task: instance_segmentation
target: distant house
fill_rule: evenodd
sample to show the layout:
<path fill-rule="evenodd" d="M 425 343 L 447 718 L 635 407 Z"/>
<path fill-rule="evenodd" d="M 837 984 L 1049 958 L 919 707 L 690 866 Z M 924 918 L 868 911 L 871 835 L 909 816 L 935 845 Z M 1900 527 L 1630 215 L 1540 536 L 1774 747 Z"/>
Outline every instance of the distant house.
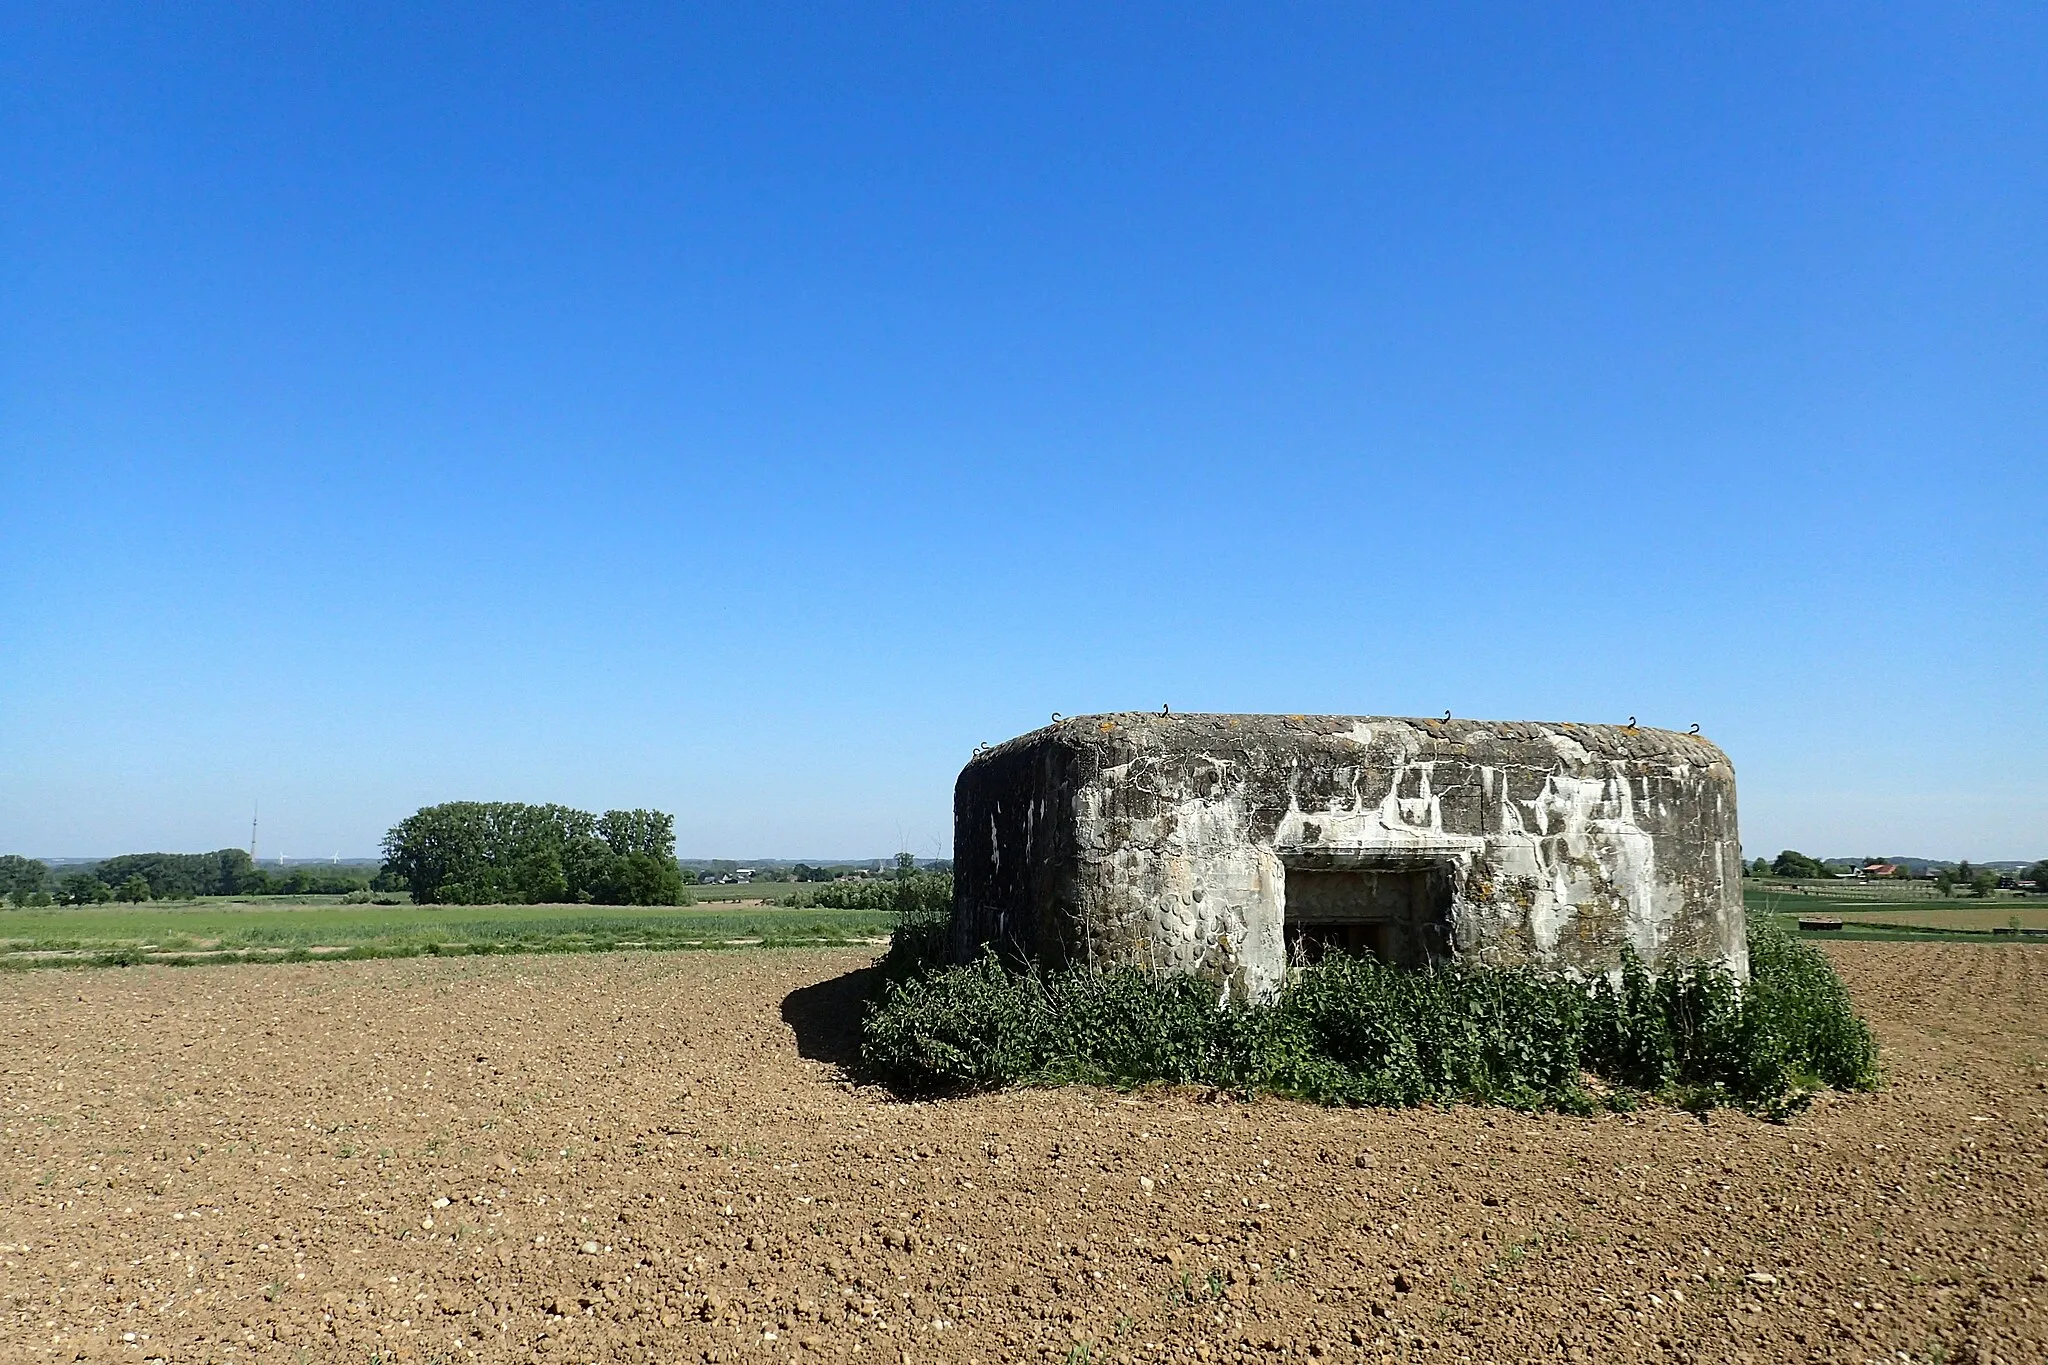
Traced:
<path fill-rule="evenodd" d="M 1897 866 L 1889 863 L 1871 863 L 1863 866 L 1860 870 L 1860 875 L 1866 878 L 1890 878 L 1896 876 L 1898 870 Z"/>

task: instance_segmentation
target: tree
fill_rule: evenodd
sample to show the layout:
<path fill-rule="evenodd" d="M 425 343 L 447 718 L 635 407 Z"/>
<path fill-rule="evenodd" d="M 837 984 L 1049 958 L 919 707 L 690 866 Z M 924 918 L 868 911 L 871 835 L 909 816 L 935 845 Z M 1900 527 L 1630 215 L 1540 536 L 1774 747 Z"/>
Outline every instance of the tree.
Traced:
<path fill-rule="evenodd" d="M 418 904 L 578 902 L 649 904 L 683 904 L 685 882 L 674 857 L 673 816 L 652 810 L 613 810 L 599 816 L 561 806 L 518 803 L 452 802 L 420 809 L 386 833 L 380 882 L 405 884 Z"/>
<path fill-rule="evenodd" d="M 674 845 L 673 816 L 663 812 L 638 809 L 629 811 L 615 810 L 606 812 L 597 820 L 597 832 L 616 855 L 623 856 L 638 852 L 673 858 Z"/>
<path fill-rule="evenodd" d="M 420 809 L 388 831 L 383 842 L 383 877 L 403 881 L 418 904 L 442 903 L 453 893 L 457 899 L 470 899 L 474 883 L 486 879 L 489 849 L 502 841 L 491 828 L 495 807 L 486 803 L 452 802 Z"/>
<path fill-rule="evenodd" d="M 1945 866 L 1935 869 L 1932 879 L 1940 895 L 1946 897 L 1951 893 L 1956 880 L 1955 873 Z"/>
<path fill-rule="evenodd" d="M 1772 874 L 1772 866 L 1770 861 L 1760 856 L 1753 861 L 1748 870 L 1750 874 L 1760 878 Z"/>
<path fill-rule="evenodd" d="M 915 856 L 908 852 L 899 852 L 895 858 L 895 875 L 898 880 L 906 880 L 916 875 L 917 869 Z"/>
<path fill-rule="evenodd" d="M 2048 891 L 2048 858 L 2034 863 L 2023 875 L 2025 879 L 2033 881 L 2037 890 L 2042 891 Z"/>
<path fill-rule="evenodd" d="M 1988 869 L 1979 869 L 1971 876 L 1970 882 L 1976 895 L 1980 898 L 1990 898 L 1997 888 L 1998 878 L 1996 872 Z"/>
<path fill-rule="evenodd" d="M 112 890 L 96 876 L 87 872 L 75 872 L 67 875 L 60 881 L 60 899 L 66 903 L 80 906 L 97 903 L 102 903 L 111 898 Z"/>
<path fill-rule="evenodd" d="M 603 903 L 649 906 L 686 904 L 685 884 L 682 875 L 672 859 L 664 859 L 650 852 L 634 852 L 617 859 L 611 869 L 610 881 L 593 898 Z"/>
<path fill-rule="evenodd" d="M 1771 870 L 1777 876 L 1794 879 L 1810 879 L 1827 878 L 1832 876 L 1819 861 L 1793 850 L 1783 850 L 1772 863 Z"/>
<path fill-rule="evenodd" d="M 17 909 L 29 904 L 30 898 L 43 891 L 48 878 L 49 868 L 43 862 L 18 855 L 0 855 L 0 895 L 6 896 Z"/>
<path fill-rule="evenodd" d="M 567 903 L 573 900 L 560 849 L 535 847 L 521 855 L 512 870 L 512 880 L 526 903 L 533 904 Z"/>
<path fill-rule="evenodd" d="M 140 875 L 148 884 L 152 899 L 187 899 L 199 896 L 249 894 L 275 889 L 267 873 L 255 867 L 246 849 L 233 848 L 198 854 L 156 853 L 127 854 L 101 861 L 92 872 L 108 885 L 120 885 L 132 876 Z"/>
<path fill-rule="evenodd" d="M 120 901 L 130 903 L 140 903 L 151 899 L 151 889 L 147 880 L 139 874 L 133 874 L 126 878 L 114 891 L 115 898 Z"/>

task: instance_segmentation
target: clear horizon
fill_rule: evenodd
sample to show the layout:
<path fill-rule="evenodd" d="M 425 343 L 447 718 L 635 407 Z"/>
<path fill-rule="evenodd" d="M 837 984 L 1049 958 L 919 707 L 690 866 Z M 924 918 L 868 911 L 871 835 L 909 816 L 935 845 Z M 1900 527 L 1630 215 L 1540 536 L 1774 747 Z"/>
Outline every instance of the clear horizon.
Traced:
<path fill-rule="evenodd" d="M 0 232 L 0 850 L 243 848 L 259 800 L 265 849 L 364 849 L 418 806 L 472 798 L 670 810 L 681 847 L 950 847 L 952 778 L 973 750 L 1066 714 L 1133 709 L 1459 716 L 1701 726 L 1735 761 L 1747 852 L 1913 849 L 1985 863 L 2048 854 L 2048 119 L 2048 10 L 1824 5 L 1670 10 L 1475 7 L 1416 14 L 1232 6 L 789 12 L 750 8 L 16 8 L 1 18 Z"/>

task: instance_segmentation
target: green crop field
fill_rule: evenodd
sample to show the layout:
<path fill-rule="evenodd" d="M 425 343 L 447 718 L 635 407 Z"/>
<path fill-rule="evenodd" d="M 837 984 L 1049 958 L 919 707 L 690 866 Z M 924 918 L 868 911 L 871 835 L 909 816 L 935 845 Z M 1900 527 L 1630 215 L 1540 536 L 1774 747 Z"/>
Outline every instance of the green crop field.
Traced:
<path fill-rule="evenodd" d="M 1894 900 L 1883 899 L 1867 886 L 1844 885 L 1840 889 L 1821 883 L 1793 892 L 1777 886 L 1744 886 L 1745 907 L 1751 915 L 1777 914 L 1792 928 L 1801 916 L 1830 916 L 1842 919 L 1842 929 L 1808 932 L 1807 937 L 1899 941 L 1954 939 L 1988 942 L 2048 944 L 2048 902 L 2048 897 L 2005 894 L 1986 899 L 1970 896 L 1942 898 L 1927 893 Z"/>
<path fill-rule="evenodd" d="M 0 911 L 0 968 L 152 962 L 183 964 L 292 958 L 403 956 L 422 954 L 717 948 L 750 945 L 849 944 L 885 940 L 894 920 L 887 912 L 783 909 L 772 907 L 630 907 L 574 905 L 412 906 L 343 905 L 334 897 L 211 898 L 188 902 Z"/>
<path fill-rule="evenodd" d="M 1788 913 L 1857 913 L 1892 909 L 1922 911 L 1959 910 L 2023 910 L 2029 907 L 2048 907 L 2048 897 L 2001 892 L 1986 900 L 1969 894 L 1944 898 L 1935 894 L 1930 884 L 1912 883 L 1908 886 L 1927 886 L 1925 891 L 1898 892 L 1881 883 L 1867 884 L 1794 883 L 1789 885 L 1744 883 L 1744 901 L 1749 910 L 1771 909 Z"/>
<path fill-rule="evenodd" d="M 774 901 L 788 896 L 807 884 L 789 882 L 758 880 L 750 883 L 725 885 L 717 884 L 692 884 L 688 888 L 692 896 L 700 903 L 756 899 Z"/>
<path fill-rule="evenodd" d="M 876 942 L 886 938 L 894 920 L 888 912 L 736 905 L 729 902 L 779 899 L 798 889 L 793 883 L 693 887 L 703 904 L 691 907 L 343 905 L 337 897 L 208 898 L 195 901 L 0 911 L 0 969 L 151 962 L 175 964 L 476 953 L 725 948 L 758 945 L 828 945 Z M 2048 943 L 2048 934 L 2005 935 L 2014 918 L 2024 930 L 2048 927 L 2048 898 L 1916 898 L 1908 904 L 1889 906 L 1866 893 L 1830 895 L 1826 886 L 1798 895 L 1773 887 L 1747 886 L 1744 899 L 1751 914 L 1777 914 L 1793 925 L 1801 915 L 1835 915 L 1845 920 L 1843 929 L 1824 933 L 1829 938 L 1912 940 L 1966 938 L 1974 941 Z"/>
<path fill-rule="evenodd" d="M 1996 901 L 1968 907 L 1926 909 L 1856 909 L 1844 915 L 1845 920 L 1852 917 L 1858 922 L 1878 925 L 1959 930 L 1989 930 L 2015 927 L 2048 929 L 2048 903 L 2037 901 L 2032 905 Z"/>

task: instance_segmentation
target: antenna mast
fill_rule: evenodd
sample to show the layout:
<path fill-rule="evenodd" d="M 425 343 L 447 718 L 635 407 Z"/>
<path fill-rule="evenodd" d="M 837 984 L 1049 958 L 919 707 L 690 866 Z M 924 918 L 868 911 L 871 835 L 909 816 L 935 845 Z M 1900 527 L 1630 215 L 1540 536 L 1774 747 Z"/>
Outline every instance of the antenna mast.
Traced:
<path fill-rule="evenodd" d="M 257 853 L 257 836 L 258 816 L 260 812 L 260 802 L 252 805 L 251 839 L 250 846 L 250 856 L 252 864 L 256 861 Z"/>

